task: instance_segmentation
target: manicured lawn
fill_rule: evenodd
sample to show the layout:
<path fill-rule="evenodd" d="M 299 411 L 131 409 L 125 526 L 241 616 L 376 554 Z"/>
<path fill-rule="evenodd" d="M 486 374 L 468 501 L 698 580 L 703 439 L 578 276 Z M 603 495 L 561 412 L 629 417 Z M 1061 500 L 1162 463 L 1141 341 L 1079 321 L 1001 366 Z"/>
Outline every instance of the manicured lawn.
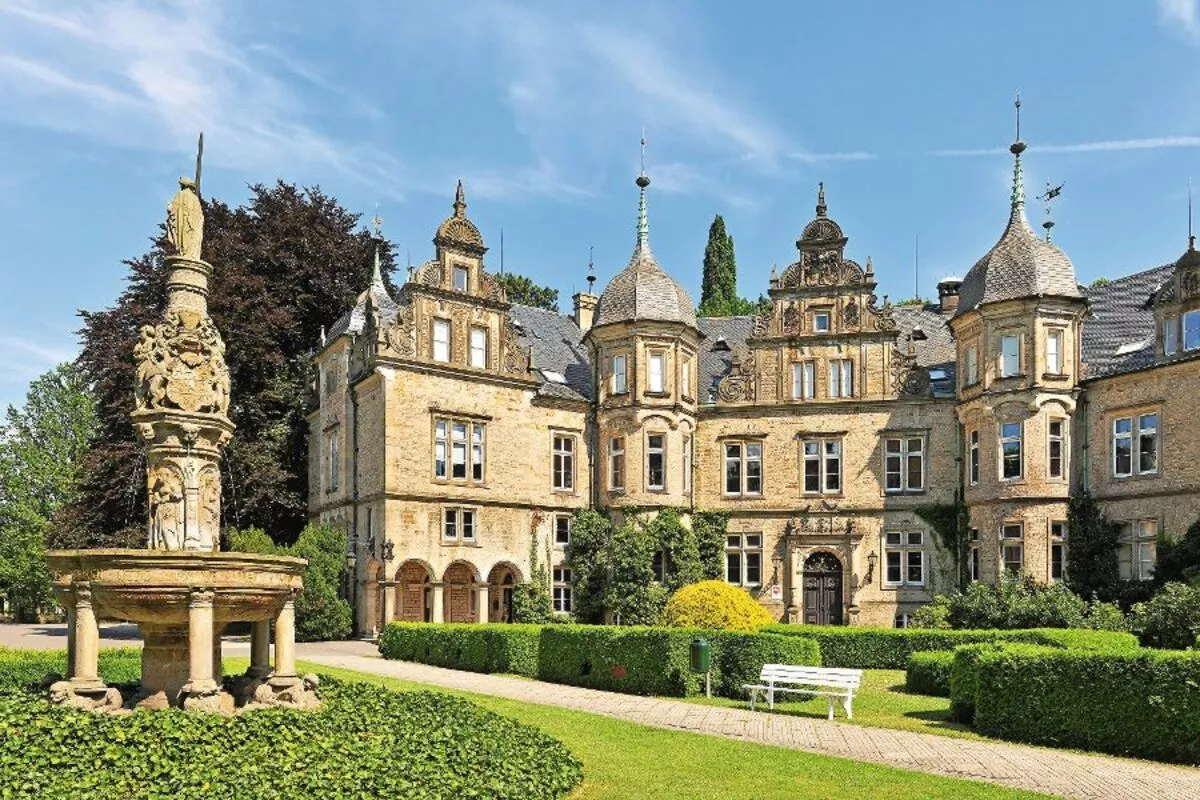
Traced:
<path fill-rule="evenodd" d="M 987 740 L 968 727 L 949 720 L 949 699 L 908 693 L 904 690 L 905 674 L 903 670 L 865 670 L 861 688 L 855 695 L 853 704 L 854 720 L 847 720 L 839 701 L 835 707 L 835 720 L 859 725 L 927 733 L 959 738 Z M 775 713 L 779 713 L 818 718 L 825 718 L 828 712 L 827 700 L 823 696 L 805 700 L 791 694 L 790 699 L 775 704 Z M 723 698 L 691 697 L 686 700 L 703 704 L 738 707 L 748 707 L 748 700 L 734 700 Z"/>
<path fill-rule="evenodd" d="M 938 777 L 887 767 L 722 738 L 653 728 L 597 715 L 470 693 L 450 692 L 468 697 L 486 708 L 537 727 L 564 742 L 584 763 L 585 782 L 571 795 L 572 800 L 659 798 L 707 800 L 810 800 L 869 796 L 875 800 L 927 799 L 970 800 L 977 798 L 1033 798 L 1041 796 L 980 783 Z M 422 689 L 447 692 L 441 688 L 306 663 L 303 669 L 347 679 L 368 681 L 400 691 Z M 230 659 L 227 672 L 244 666 Z"/>

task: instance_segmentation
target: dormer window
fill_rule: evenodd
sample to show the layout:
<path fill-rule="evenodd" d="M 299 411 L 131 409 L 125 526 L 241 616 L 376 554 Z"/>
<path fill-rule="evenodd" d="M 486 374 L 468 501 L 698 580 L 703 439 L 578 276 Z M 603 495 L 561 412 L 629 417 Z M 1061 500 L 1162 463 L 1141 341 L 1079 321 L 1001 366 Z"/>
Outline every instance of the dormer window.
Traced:
<path fill-rule="evenodd" d="M 1187 312 L 1183 317 L 1183 330 L 1184 350 L 1190 350 L 1200 349 L 1200 309 Z"/>
<path fill-rule="evenodd" d="M 820 333 L 829 332 L 830 328 L 830 312 L 815 312 L 813 326 L 814 331 Z"/>
<path fill-rule="evenodd" d="M 1163 321 L 1163 347 L 1164 355 L 1168 356 L 1173 355 L 1178 351 L 1179 339 L 1179 317 L 1173 316 L 1166 316 Z"/>
<path fill-rule="evenodd" d="M 453 269 L 453 286 L 454 290 L 465 293 L 469 291 L 469 271 L 467 267 L 455 265 Z"/>

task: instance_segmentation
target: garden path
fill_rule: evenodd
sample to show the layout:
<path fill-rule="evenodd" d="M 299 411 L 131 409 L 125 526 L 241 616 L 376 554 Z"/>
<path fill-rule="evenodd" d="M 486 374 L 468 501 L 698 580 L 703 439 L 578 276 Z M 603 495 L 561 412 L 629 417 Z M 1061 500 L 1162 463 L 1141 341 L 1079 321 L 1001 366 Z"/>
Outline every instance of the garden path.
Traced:
<path fill-rule="evenodd" d="M 437 686 L 605 715 L 651 726 L 727 737 L 881 764 L 951 777 L 976 780 L 1082 800 L 1180 800 L 1200 798 L 1200 769 L 999 742 L 983 742 L 733 708 L 706 706 L 678 700 L 627 695 L 519 678 L 465 672 L 412 663 L 380 659 L 374 645 L 364 642 L 332 642 L 298 645 L 298 657 L 306 661 Z"/>

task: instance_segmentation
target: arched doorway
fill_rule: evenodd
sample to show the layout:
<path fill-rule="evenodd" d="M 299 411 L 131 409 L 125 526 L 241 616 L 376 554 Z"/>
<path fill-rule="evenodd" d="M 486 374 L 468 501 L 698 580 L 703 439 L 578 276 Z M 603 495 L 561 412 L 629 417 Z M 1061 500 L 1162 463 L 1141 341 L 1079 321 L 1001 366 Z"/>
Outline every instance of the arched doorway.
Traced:
<path fill-rule="evenodd" d="M 401 564 L 396 575 L 396 619 L 407 622 L 432 622 L 432 596 L 431 587 L 432 573 L 422 561 L 410 560 Z"/>
<path fill-rule="evenodd" d="M 843 625 L 843 572 L 841 562 L 830 552 L 817 552 L 808 556 L 803 565 L 803 619 L 805 624 L 820 625 Z"/>
<path fill-rule="evenodd" d="M 463 562 L 455 562 L 448 567 L 443 576 L 444 610 L 444 622 L 474 623 L 478 620 L 476 576 L 472 567 Z"/>
<path fill-rule="evenodd" d="M 501 563 L 492 568 L 488 577 L 488 595 L 489 601 L 488 622 L 512 622 L 512 599 L 514 586 L 520 581 L 520 574 L 514 565 L 507 563 Z"/>

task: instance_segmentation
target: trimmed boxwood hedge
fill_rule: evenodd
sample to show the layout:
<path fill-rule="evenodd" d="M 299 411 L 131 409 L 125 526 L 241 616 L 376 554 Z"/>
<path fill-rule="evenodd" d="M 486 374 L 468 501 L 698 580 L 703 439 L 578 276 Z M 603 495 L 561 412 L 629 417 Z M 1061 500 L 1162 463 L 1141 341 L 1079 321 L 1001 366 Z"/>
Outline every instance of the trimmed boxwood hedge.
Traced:
<path fill-rule="evenodd" d="M 1200 765 L 1200 653 L 1152 650 L 1120 653 L 1007 646 L 979 654 L 976 658 L 977 676 L 975 726 L 980 733 L 1004 739 Z"/>
<path fill-rule="evenodd" d="M 533 625 L 391 623 L 385 627 L 379 638 L 379 649 L 384 658 L 417 662 L 483 673 L 505 673 L 536 677 L 538 673 L 538 645 L 542 625 Z"/>
<path fill-rule="evenodd" d="M 950 697 L 950 673 L 954 658 L 954 653 L 950 651 L 923 651 L 910 654 L 906 671 L 906 691 L 931 696 Z"/>
<path fill-rule="evenodd" d="M 1019 642 L 1064 647 L 1085 647 L 1092 649 L 1132 650 L 1138 647 L 1137 639 L 1132 634 L 1116 632 L 1073 629 L 983 630 L 935 630 L 774 624 L 764 627 L 762 631 L 797 637 L 814 639 L 819 642 L 824 666 L 838 668 L 879 669 L 906 669 L 909 656 L 915 652 L 953 649 L 959 645 L 1000 641 Z"/>
<path fill-rule="evenodd" d="M 432 692 L 393 692 L 364 683 L 345 683 L 325 677 L 320 688 L 324 705 L 319 711 L 262 710 L 230 717 L 175 711 L 107 715 L 51 706 L 42 694 L 8 686 L 0 691 L 0 795 L 51 800 L 85 797 L 144 799 L 170 797 L 185 800 L 218 800 L 253 797 L 299 800 L 317 797 L 490 798 L 560 798 L 582 779 L 581 763 L 559 742 L 535 728 L 482 709 L 466 700 Z M 41 655 L 29 657 L 32 664 L 45 664 Z M 3 660 L 10 665 L 15 659 L 7 652 Z"/>
<path fill-rule="evenodd" d="M 659 627 L 560 625 L 497 625 L 394 623 L 385 628 L 379 644 L 382 656 L 474 671 L 515 673 L 554 682 L 635 694 L 684 696 L 703 692 L 703 677 L 689 670 L 690 646 L 692 639 L 700 636 L 710 642 L 712 691 L 718 695 L 744 698 L 743 684 L 757 681 L 763 663 L 818 665 L 822 662 L 818 645 L 812 640 L 768 634 Z"/>
<path fill-rule="evenodd" d="M 66 651 L 40 651 L 0 648 L 0 687 L 27 688 L 38 685 L 50 674 L 65 676 L 67 669 Z M 101 677 L 110 685 L 136 683 L 140 680 L 141 662 L 141 650 L 134 648 L 101 650 L 99 657 L 99 669 Z"/>

